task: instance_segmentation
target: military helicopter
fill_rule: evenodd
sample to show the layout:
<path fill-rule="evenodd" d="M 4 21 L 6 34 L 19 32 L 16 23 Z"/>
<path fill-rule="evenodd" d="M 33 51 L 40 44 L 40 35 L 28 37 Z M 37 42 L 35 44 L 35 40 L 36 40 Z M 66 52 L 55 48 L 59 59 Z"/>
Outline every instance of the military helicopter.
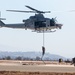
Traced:
<path fill-rule="evenodd" d="M 34 32 L 43 33 L 43 40 L 42 53 L 42 58 L 40 59 L 42 59 L 45 53 L 44 39 L 45 36 L 44 35 L 45 32 L 54 32 L 57 30 L 51 31 L 54 29 L 59 29 L 57 28 L 61 29 L 62 25 L 62 24 L 57 23 L 55 18 L 50 18 L 52 19 L 48 18 L 45 18 L 43 14 L 47 13 L 51 13 L 51 11 L 42 11 L 38 10 L 26 5 L 26 7 L 32 10 L 33 11 L 28 11 L 14 10 L 8 10 L 6 11 L 17 12 L 30 13 L 35 13 L 35 15 L 34 16 L 30 16 L 28 19 L 24 20 L 23 19 L 23 23 L 11 24 L 6 24 L 3 22 L 1 20 L 4 20 L 4 18 L 1 18 L 0 20 L 0 27 L 14 28 L 25 29 L 25 30 L 30 29 Z"/>
<path fill-rule="evenodd" d="M 34 16 L 30 16 L 28 19 L 24 20 L 23 19 L 23 23 L 11 24 L 6 24 L 0 20 L 0 27 L 6 27 L 11 28 L 15 28 L 26 29 L 24 30 L 30 29 L 34 32 L 40 32 L 38 33 L 44 32 L 55 32 L 55 30 L 53 31 L 51 30 L 54 29 L 59 29 L 57 28 L 61 29 L 62 25 L 63 24 L 60 24 L 56 23 L 56 22 L 55 18 L 49 19 L 51 18 L 45 18 L 43 14 L 47 13 L 51 13 L 51 11 L 40 11 L 31 7 L 26 5 L 26 7 L 34 11 L 27 11 L 13 10 L 8 10 L 6 11 L 17 12 L 30 13 L 35 13 L 35 15 Z"/>

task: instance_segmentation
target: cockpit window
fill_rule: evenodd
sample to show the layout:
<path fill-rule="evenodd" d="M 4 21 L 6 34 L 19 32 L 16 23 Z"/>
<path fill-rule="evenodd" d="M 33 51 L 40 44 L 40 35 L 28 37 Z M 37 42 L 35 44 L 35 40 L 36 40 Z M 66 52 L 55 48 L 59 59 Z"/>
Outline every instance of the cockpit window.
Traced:
<path fill-rule="evenodd" d="M 50 26 L 55 26 L 55 20 L 52 18 L 50 21 Z"/>

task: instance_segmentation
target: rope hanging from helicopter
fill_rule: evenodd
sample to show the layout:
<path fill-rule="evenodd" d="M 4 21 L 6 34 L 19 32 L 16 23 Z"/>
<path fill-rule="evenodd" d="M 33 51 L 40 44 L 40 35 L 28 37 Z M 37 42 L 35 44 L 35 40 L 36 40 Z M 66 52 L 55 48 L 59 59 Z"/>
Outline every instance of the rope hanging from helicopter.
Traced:
<path fill-rule="evenodd" d="M 45 52 L 45 38 L 44 27 L 43 29 L 43 42 L 42 51 L 42 55 L 41 59 L 44 63 L 45 64 L 44 60 L 43 59 Z"/>

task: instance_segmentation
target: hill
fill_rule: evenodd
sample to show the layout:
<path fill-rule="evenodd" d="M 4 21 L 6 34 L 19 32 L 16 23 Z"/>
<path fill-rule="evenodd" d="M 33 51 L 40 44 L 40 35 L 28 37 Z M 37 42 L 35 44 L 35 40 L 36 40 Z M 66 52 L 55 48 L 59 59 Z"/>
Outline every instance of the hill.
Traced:
<path fill-rule="evenodd" d="M 6 57 L 9 56 L 14 59 L 14 58 L 19 57 L 26 58 L 30 58 L 35 59 L 36 57 L 40 57 L 41 58 L 42 57 L 42 53 L 40 52 L 0 52 L 0 58 Z M 59 60 L 57 59 L 62 58 L 64 60 L 66 60 L 66 58 L 62 56 L 54 54 L 46 53 L 45 54 L 43 58 L 45 60 Z"/>

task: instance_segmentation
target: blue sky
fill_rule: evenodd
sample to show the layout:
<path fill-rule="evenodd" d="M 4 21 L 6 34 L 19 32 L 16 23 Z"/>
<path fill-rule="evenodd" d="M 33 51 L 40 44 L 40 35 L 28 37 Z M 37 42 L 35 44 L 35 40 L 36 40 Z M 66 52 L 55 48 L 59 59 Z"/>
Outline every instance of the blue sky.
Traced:
<path fill-rule="evenodd" d="M 27 8 L 26 9 L 25 5 L 28 5 L 35 8 L 39 10 L 49 10 L 53 12 L 50 14 L 44 14 L 44 16 L 49 18 L 56 17 L 57 17 L 58 23 L 64 24 L 63 25 L 63 26 L 61 30 L 58 30 L 54 33 L 46 33 L 45 36 L 45 42 L 46 52 L 48 52 L 52 54 L 57 54 L 67 57 L 75 57 L 75 12 L 66 12 L 70 10 L 75 10 L 75 0 L 0 0 L 0 5 L 1 17 L 5 17 L 6 19 L 6 20 L 2 22 L 7 23 L 19 23 L 21 22 L 22 24 L 22 20 L 25 19 L 29 18 L 31 16 L 35 14 L 28 13 L 30 14 L 24 13 L 15 13 L 7 12 L 6 10 L 10 9 L 27 10 L 31 10 Z M 42 34 L 40 33 L 31 32 L 31 30 L 17 29 L 1 28 L 0 29 L 0 44 L 1 46 L 5 46 L 9 48 L 9 47 L 13 48 L 13 51 L 39 51 L 41 52 L 42 43 L 43 39 L 42 38 Z M 64 11 L 62 12 L 56 12 L 58 11 Z M 11 49 L 8 49 L 8 51 L 11 51 Z M 5 50 L 3 49 L 3 51 L 7 51 Z"/>

